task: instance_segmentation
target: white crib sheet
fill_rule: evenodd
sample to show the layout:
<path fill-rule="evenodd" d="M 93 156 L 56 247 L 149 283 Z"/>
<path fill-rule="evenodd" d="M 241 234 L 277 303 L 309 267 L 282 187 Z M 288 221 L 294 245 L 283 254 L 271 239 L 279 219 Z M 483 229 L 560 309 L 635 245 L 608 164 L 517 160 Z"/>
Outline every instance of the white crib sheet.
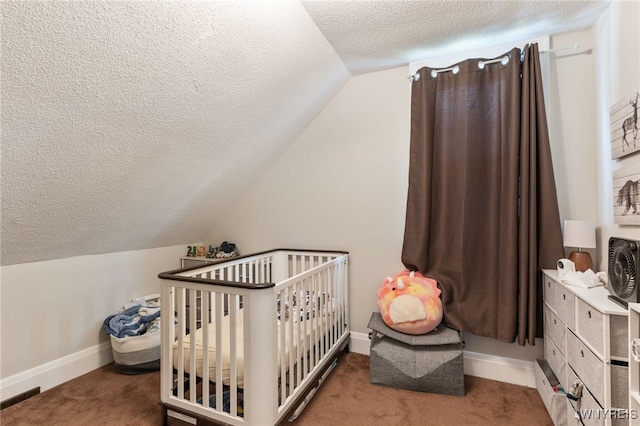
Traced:
<path fill-rule="evenodd" d="M 315 332 L 317 342 L 321 337 L 318 333 L 323 331 L 327 334 L 330 323 L 328 316 L 323 315 L 321 322 L 314 316 L 303 322 L 288 320 L 284 323 L 279 323 L 277 327 L 278 362 L 278 374 L 280 374 L 280 332 L 284 329 L 285 337 L 285 364 L 288 369 L 289 361 L 289 352 L 290 328 L 293 323 L 293 338 L 297 340 L 293 346 L 293 352 L 297 354 L 297 347 L 303 343 L 303 336 L 306 341 L 306 352 L 310 347 L 311 338 Z M 223 346 L 222 351 L 222 383 L 230 386 L 231 375 L 230 362 L 231 356 L 230 343 L 230 316 L 223 316 L 221 329 Z M 244 366 L 243 321 L 243 310 L 239 308 L 237 312 L 236 331 L 236 348 L 237 386 L 242 389 L 244 385 Z M 209 380 L 213 383 L 216 379 L 216 362 L 218 354 L 216 346 L 216 330 L 215 321 L 209 324 Z M 197 377 L 203 377 L 203 328 L 199 328 L 195 334 L 196 372 Z M 185 373 L 191 373 L 190 368 L 191 361 L 190 336 L 186 335 L 183 343 L 184 351 L 184 360 L 183 364 Z M 178 341 L 173 344 L 173 364 L 176 368 L 178 364 Z M 304 336 L 298 334 L 301 327 Z M 318 325 L 323 324 L 321 329 Z"/>

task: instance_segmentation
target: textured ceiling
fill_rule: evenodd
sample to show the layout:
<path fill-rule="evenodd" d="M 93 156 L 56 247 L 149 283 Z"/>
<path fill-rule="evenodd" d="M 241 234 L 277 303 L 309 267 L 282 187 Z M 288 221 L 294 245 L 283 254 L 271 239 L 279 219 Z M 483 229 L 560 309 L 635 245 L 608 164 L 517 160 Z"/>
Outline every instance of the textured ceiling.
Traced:
<path fill-rule="evenodd" d="M 320 29 L 340 56 L 351 73 L 355 75 L 394 67 L 432 57 L 444 56 L 511 41 L 588 28 L 592 25 L 611 1 L 587 1 L 565 0 L 559 1 L 537 0 L 488 1 L 484 0 L 462 1 L 436 1 L 432 0 L 414 1 L 357 1 L 303 0 L 303 4 Z"/>
<path fill-rule="evenodd" d="M 2 1 L 2 264 L 12 264 L 85 254 L 112 252 L 199 242 L 209 231 L 217 218 L 235 203 L 258 179 L 350 77 L 340 59 L 299 2 L 255 2 L 249 7 L 243 2 L 124 1 Z"/>
<path fill-rule="evenodd" d="M 287 1 L 259 2 L 94 0 L 90 1 L 2 1 L 1 73 L 1 263 L 5 265 L 92 254 L 176 245 L 200 240 L 249 189 L 353 75 L 392 67 L 425 58 L 456 43 L 486 43 L 507 37 L 536 35 L 588 27 L 603 10 L 603 2 L 309 2 Z"/>

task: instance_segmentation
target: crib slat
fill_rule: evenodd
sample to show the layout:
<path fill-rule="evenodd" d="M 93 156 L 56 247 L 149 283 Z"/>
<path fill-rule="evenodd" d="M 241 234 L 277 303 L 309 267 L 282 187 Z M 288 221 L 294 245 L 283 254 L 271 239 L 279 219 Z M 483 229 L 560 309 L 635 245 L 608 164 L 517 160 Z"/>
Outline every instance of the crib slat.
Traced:
<path fill-rule="evenodd" d="M 267 282 L 271 281 L 272 271 L 271 272 L 272 262 L 273 258 L 272 257 L 269 257 L 268 261 L 267 259 L 267 276 L 265 280 L 265 282 Z"/>
<path fill-rule="evenodd" d="M 298 326 L 296 328 L 295 338 L 297 343 L 296 358 L 297 369 L 296 384 L 296 388 L 300 385 L 302 373 L 302 367 L 303 361 L 301 358 L 301 354 L 303 354 L 304 347 L 304 343 L 301 338 L 302 329 L 303 325 L 298 310 L 299 302 L 301 295 L 300 287 L 300 283 L 298 282 L 294 284 L 294 293 L 297 297 L 297 301 L 295 308 L 295 313 Z"/>
<path fill-rule="evenodd" d="M 310 352 L 309 361 L 309 374 L 313 369 L 316 361 L 315 356 L 315 330 L 314 317 L 312 312 L 307 313 L 309 317 L 308 321 L 309 333 L 309 348 Z M 311 276 L 309 279 L 309 288 L 307 297 L 309 305 L 307 309 L 308 311 L 312 310 L 312 305 L 314 296 L 315 288 L 315 276 Z"/>
<path fill-rule="evenodd" d="M 318 327 L 318 318 L 317 313 L 315 308 L 317 304 L 318 292 L 318 276 L 314 275 L 312 278 L 310 302 L 311 315 L 312 327 L 312 336 L 311 336 L 313 348 L 313 355 L 311 365 L 312 370 L 316 365 L 318 361 L 319 351 L 317 335 Z"/>
<path fill-rule="evenodd" d="M 230 413 L 233 417 L 237 415 L 237 386 L 238 382 L 237 373 L 236 362 L 238 354 L 237 351 L 237 295 L 229 295 L 230 298 L 229 303 L 230 334 L 229 332 L 230 358 Z"/>
<path fill-rule="evenodd" d="M 267 260 L 265 259 L 263 259 L 261 263 L 261 271 L 260 282 L 262 283 L 267 281 Z"/>
<path fill-rule="evenodd" d="M 309 293 L 309 279 L 305 279 L 303 282 L 303 289 L 304 291 L 301 296 L 299 303 L 302 310 L 302 332 L 304 361 L 303 367 L 302 378 L 306 377 L 309 370 L 309 358 L 308 351 L 310 348 L 308 342 L 307 336 L 309 335 L 308 322 L 309 324 L 308 317 L 306 311 L 305 303 Z"/>
<path fill-rule="evenodd" d="M 324 313 L 325 317 L 325 333 L 323 333 L 324 338 L 326 342 L 326 351 L 329 352 L 333 347 L 333 329 L 332 325 L 333 311 L 333 288 L 332 273 L 333 267 L 332 267 L 328 269 L 327 268 L 325 278 L 326 294 L 324 299 L 325 309 Z"/>
<path fill-rule="evenodd" d="M 203 338 L 202 343 L 204 348 L 210 348 L 209 333 L 210 326 L 209 309 L 211 292 L 203 292 L 201 294 L 201 319 Z M 209 407 L 209 388 L 208 384 L 210 380 L 210 374 L 209 370 L 210 360 L 209 350 L 202 350 L 202 363 L 203 367 L 202 376 L 202 399 L 204 407 Z"/>
<path fill-rule="evenodd" d="M 223 403 L 222 400 L 223 387 L 222 378 L 223 359 L 222 354 L 222 328 L 223 306 L 223 295 L 217 292 L 214 293 L 215 305 L 215 310 L 214 314 L 215 318 L 215 336 L 216 346 L 215 373 L 216 371 L 215 384 L 216 410 L 220 411 Z"/>
<path fill-rule="evenodd" d="M 323 330 L 324 328 L 323 306 L 324 290 L 324 286 L 323 282 L 324 276 L 324 270 L 318 274 L 317 279 L 317 287 L 318 291 L 314 300 L 314 304 L 317 328 L 316 326 L 316 338 L 318 347 L 317 362 L 321 360 L 324 354 Z"/>
<path fill-rule="evenodd" d="M 329 301 L 329 317 L 330 319 L 329 324 L 331 324 L 331 345 L 333 346 L 336 342 L 338 335 L 338 330 L 336 327 L 336 309 L 338 306 L 339 295 L 338 294 L 338 288 L 336 280 L 336 267 L 332 265 L 329 277 L 331 283 L 329 287 L 331 292 L 331 298 Z"/>
<path fill-rule="evenodd" d="M 161 371 L 161 397 L 167 398 L 173 392 L 173 374 L 164 374 L 165 370 L 173 372 L 173 343 L 175 339 L 174 315 L 170 314 L 168 315 L 161 315 Z M 161 296 L 162 310 L 165 312 L 175 312 L 175 287 L 171 285 L 162 285 L 161 290 Z"/>
<path fill-rule="evenodd" d="M 346 329 L 347 325 L 346 322 L 346 318 L 348 318 L 349 313 L 348 284 L 348 269 L 347 271 L 348 260 L 346 257 L 342 265 L 343 277 L 343 292 L 344 296 L 343 307 L 344 311 L 343 318 L 343 329 Z"/>
<path fill-rule="evenodd" d="M 296 287 L 295 285 L 289 288 L 290 312 L 288 332 L 289 350 L 289 360 L 288 364 L 289 378 L 288 380 L 289 386 L 288 396 L 294 392 L 296 385 L 295 380 L 295 362 L 298 358 L 298 353 L 299 345 L 298 340 L 294 340 L 294 326 L 300 322 L 296 320 L 297 313 L 294 310 L 293 301 Z"/>
<path fill-rule="evenodd" d="M 344 303 L 343 292 L 341 288 L 337 293 L 336 297 L 338 297 L 337 306 L 338 324 L 337 322 L 338 332 L 339 337 L 342 334 L 344 327 L 343 319 L 344 315 L 343 307 Z M 341 284 L 344 285 L 343 279 L 342 268 L 342 263 L 339 263 L 336 267 L 336 276 L 338 280 L 340 280 Z"/>
<path fill-rule="evenodd" d="M 280 323 L 278 324 L 279 334 L 278 336 L 279 342 L 277 343 L 278 347 L 280 362 L 279 368 L 280 374 L 280 397 L 283 402 L 286 398 L 286 371 L 285 367 L 286 363 L 286 357 L 287 349 L 285 344 L 286 336 L 286 326 L 288 322 L 292 321 L 292 318 L 287 318 L 287 310 L 286 305 L 289 301 L 287 294 L 287 289 L 282 290 L 284 291 L 279 292 L 277 296 L 280 301 L 279 311 L 280 317 Z"/>
<path fill-rule="evenodd" d="M 189 380 L 189 398 L 192 403 L 195 403 L 197 399 L 196 380 L 195 381 L 197 351 L 196 350 L 196 342 L 195 338 L 197 326 L 196 324 L 197 320 L 196 291 L 191 289 L 187 291 L 189 319 L 188 323 L 189 331 L 189 371 L 191 380 Z"/>
<path fill-rule="evenodd" d="M 325 304 L 325 333 L 322 333 L 325 337 L 327 344 L 327 353 L 333 348 L 332 332 L 333 328 L 332 326 L 333 310 L 333 292 L 331 276 L 333 266 L 326 271 L 326 293 L 324 302 Z"/>
<path fill-rule="evenodd" d="M 309 329 L 308 333 L 309 339 L 309 372 L 311 372 L 315 365 L 315 338 L 314 334 L 315 330 L 314 317 L 311 311 L 309 313 L 308 325 Z M 311 276 L 309 279 L 308 294 L 308 305 L 307 310 L 310 311 L 312 307 L 314 297 L 315 287 L 314 289 L 315 276 Z"/>
<path fill-rule="evenodd" d="M 317 308 L 318 326 L 318 340 L 319 352 L 318 359 L 321 360 L 325 353 L 325 344 L 326 344 L 324 332 L 324 323 L 325 319 L 324 314 L 324 299 L 326 294 L 325 291 L 325 272 L 327 271 L 322 271 L 319 275 L 318 279 L 319 281 L 319 293 L 316 299 Z"/>
<path fill-rule="evenodd" d="M 184 299 L 185 289 L 179 287 L 176 291 L 177 315 L 179 332 L 178 330 L 177 351 L 177 381 L 178 385 L 177 394 L 178 398 L 183 399 L 184 397 L 184 387 L 183 385 L 185 381 L 184 368 L 184 340 L 186 333 L 186 326 L 185 303 Z"/>

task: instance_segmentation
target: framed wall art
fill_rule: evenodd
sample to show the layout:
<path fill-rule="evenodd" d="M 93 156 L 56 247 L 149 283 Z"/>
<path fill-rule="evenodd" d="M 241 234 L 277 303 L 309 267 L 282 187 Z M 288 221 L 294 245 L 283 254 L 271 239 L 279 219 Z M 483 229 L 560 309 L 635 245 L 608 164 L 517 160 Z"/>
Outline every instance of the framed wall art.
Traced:
<path fill-rule="evenodd" d="M 619 101 L 610 108 L 610 124 L 611 146 L 612 159 L 620 158 L 638 151 L 640 151 L 640 134 L 639 132 L 640 124 L 638 120 L 638 102 L 640 95 L 637 91 L 626 98 Z"/>
<path fill-rule="evenodd" d="M 625 225 L 640 225 L 640 164 L 620 169 L 613 172 L 613 201 L 614 223 Z"/>

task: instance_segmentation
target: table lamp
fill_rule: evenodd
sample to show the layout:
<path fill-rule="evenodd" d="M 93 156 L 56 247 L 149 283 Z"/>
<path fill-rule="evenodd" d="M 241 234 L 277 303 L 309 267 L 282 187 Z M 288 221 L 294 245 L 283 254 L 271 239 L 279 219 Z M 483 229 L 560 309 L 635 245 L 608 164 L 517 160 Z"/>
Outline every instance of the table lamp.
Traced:
<path fill-rule="evenodd" d="M 569 258 L 575 265 L 576 271 L 584 272 L 589 269 L 593 269 L 593 260 L 588 252 L 580 251 L 584 248 L 596 248 L 595 227 L 595 223 L 590 221 L 576 220 L 564 220 L 564 246 L 569 247 L 578 248 L 578 251 L 571 251 Z"/>

